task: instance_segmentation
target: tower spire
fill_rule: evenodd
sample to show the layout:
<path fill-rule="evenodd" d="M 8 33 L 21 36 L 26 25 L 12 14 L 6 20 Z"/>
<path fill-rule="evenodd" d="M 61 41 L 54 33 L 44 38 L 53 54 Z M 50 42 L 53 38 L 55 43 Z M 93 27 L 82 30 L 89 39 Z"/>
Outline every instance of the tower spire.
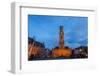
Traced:
<path fill-rule="evenodd" d="M 63 26 L 61 24 L 60 28 L 59 39 L 59 46 L 61 49 L 64 48 L 64 35 Z"/>

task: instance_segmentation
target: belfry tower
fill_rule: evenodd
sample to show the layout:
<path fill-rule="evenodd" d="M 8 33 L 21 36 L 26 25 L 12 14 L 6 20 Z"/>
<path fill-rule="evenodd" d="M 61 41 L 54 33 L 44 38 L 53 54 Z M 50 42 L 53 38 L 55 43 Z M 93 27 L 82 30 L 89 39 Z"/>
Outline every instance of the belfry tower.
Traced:
<path fill-rule="evenodd" d="M 62 57 L 67 58 L 71 56 L 72 54 L 72 50 L 68 47 L 64 45 L 64 31 L 63 26 L 60 26 L 59 33 L 59 47 L 57 48 L 55 47 L 52 52 L 52 57 L 57 58 L 58 57 Z"/>
<path fill-rule="evenodd" d="M 64 31 L 63 26 L 60 26 L 59 39 L 59 48 L 62 49 L 64 48 Z"/>

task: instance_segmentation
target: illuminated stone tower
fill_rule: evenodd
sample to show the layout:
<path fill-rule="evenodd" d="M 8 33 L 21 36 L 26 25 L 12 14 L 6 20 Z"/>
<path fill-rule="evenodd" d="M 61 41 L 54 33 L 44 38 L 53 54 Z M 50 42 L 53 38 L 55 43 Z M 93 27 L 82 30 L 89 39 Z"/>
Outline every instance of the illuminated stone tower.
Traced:
<path fill-rule="evenodd" d="M 58 57 L 62 57 L 66 58 L 70 57 L 72 53 L 71 49 L 66 46 L 64 46 L 64 31 L 63 26 L 60 26 L 59 37 L 59 47 L 57 48 L 55 47 L 52 52 L 52 57 L 57 58 Z"/>
<path fill-rule="evenodd" d="M 59 45 L 60 49 L 63 49 L 64 47 L 64 33 L 63 26 L 60 26 L 59 39 Z"/>

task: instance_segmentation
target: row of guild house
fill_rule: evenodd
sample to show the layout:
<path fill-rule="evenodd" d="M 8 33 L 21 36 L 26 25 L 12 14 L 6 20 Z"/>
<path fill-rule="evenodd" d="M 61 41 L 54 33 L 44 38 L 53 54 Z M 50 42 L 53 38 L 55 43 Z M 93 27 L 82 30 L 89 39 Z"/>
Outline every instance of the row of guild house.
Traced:
<path fill-rule="evenodd" d="M 29 60 L 39 58 L 44 58 L 48 56 L 48 49 L 46 49 L 44 43 L 41 43 L 37 41 L 33 38 L 28 38 L 28 58 Z"/>

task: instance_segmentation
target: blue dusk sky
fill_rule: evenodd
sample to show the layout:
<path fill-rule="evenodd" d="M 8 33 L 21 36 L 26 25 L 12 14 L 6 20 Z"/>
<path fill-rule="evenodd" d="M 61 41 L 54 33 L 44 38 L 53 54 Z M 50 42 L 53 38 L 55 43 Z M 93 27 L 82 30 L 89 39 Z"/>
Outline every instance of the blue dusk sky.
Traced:
<path fill-rule="evenodd" d="M 59 27 L 62 25 L 64 28 L 64 38 L 65 46 L 67 46 L 71 48 L 75 48 L 81 46 L 87 46 L 88 42 L 88 17 L 71 16 L 52 16 L 48 15 L 50 16 L 44 15 L 28 15 L 28 36 L 32 38 L 35 37 L 36 41 L 38 41 L 44 43 L 46 48 L 52 49 L 53 48 L 59 45 Z"/>

